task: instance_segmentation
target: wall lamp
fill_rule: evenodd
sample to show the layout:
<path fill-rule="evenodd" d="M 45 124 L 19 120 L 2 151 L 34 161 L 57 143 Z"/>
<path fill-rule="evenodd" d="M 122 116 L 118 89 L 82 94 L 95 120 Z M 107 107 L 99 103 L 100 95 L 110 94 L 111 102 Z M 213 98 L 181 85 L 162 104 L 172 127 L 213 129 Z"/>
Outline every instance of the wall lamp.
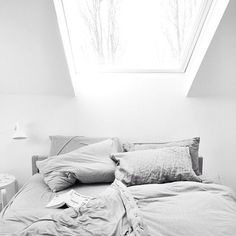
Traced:
<path fill-rule="evenodd" d="M 0 134 L 8 133 L 9 132 L 13 132 L 12 137 L 12 139 L 18 140 L 27 139 L 28 137 L 25 132 L 23 126 L 20 126 L 19 122 L 16 122 L 13 127 L 13 129 L 11 129 L 0 131 Z"/>
<path fill-rule="evenodd" d="M 22 128 L 19 124 L 19 122 L 16 122 L 14 126 L 14 132 L 12 136 L 12 139 L 19 140 L 23 139 L 27 139 L 27 136 L 23 128 L 23 126 Z"/>

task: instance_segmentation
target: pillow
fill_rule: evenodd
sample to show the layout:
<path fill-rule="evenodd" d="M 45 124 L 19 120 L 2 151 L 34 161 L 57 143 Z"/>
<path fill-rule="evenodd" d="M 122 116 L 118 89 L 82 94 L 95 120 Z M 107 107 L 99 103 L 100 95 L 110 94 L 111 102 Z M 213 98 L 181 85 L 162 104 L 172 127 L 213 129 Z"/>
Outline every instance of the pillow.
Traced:
<path fill-rule="evenodd" d="M 116 142 L 112 139 L 108 139 L 108 140 L 82 147 L 71 152 L 57 156 L 50 157 L 47 159 L 36 163 L 40 173 L 43 175 L 45 183 L 49 186 L 52 191 L 56 192 L 64 189 L 74 184 L 78 180 L 82 183 L 112 182 L 114 179 L 115 166 L 114 162 L 110 158 L 110 154 L 119 150 Z"/>
<path fill-rule="evenodd" d="M 79 148 L 95 143 L 103 141 L 110 138 L 98 137 L 94 137 L 74 136 L 63 136 L 58 135 L 54 136 L 49 136 L 49 137 L 51 141 L 50 152 L 49 156 L 53 156 L 67 153 Z M 114 138 L 117 143 L 119 143 L 119 142 L 118 138 Z M 119 152 L 123 151 L 122 150 L 122 147 L 120 146 Z"/>
<path fill-rule="evenodd" d="M 158 149 L 168 147 L 175 147 L 173 146 L 182 147 L 189 147 L 189 150 L 191 158 L 192 163 L 192 167 L 194 171 L 197 175 L 200 175 L 199 166 L 199 155 L 198 155 L 200 139 L 199 137 L 195 137 L 195 138 L 177 141 L 168 142 L 160 143 L 130 143 L 128 142 L 123 144 L 123 150 L 127 152 L 139 150 L 154 149 Z"/>
<path fill-rule="evenodd" d="M 146 184 L 159 183 L 164 183 L 176 181 L 193 181 L 200 182 L 201 180 L 194 172 L 192 168 L 191 159 L 188 147 L 173 147 L 171 148 L 155 149 L 135 151 L 131 152 L 112 154 L 111 157 L 118 165 L 118 166 L 115 172 L 115 177 L 122 182 L 128 186 Z"/>

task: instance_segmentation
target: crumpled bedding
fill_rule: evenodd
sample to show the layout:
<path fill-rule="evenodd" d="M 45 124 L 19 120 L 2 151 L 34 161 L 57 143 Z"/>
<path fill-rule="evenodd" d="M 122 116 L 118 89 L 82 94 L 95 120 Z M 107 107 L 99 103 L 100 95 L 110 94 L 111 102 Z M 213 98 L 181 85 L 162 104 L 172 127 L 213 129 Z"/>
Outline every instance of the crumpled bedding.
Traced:
<path fill-rule="evenodd" d="M 142 236 L 149 235 L 147 229 L 144 224 L 139 210 L 132 196 L 125 185 L 118 181 L 114 181 L 114 183 L 102 194 L 99 197 L 91 199 L 86 205 L 81 207 L 78 209 L 68 208 L 62 211 L 46 215 L 34 221 L 22 229 L 18 228 L 17 232 L 9 232 L 14 228 L 12 217 L 9 221 L 9 225 L 5 222 L 0 223 L 1 231 L 0 235 L 17 235 L 21 236 L 40 235 L 79 235 L 86 236 L 97 235 Z M 4 228 L 10 231 L 4 231 Z"/>
<path fill-rule="evenodd" d="M 221 185 L 210 183 L 203 183 L 183 181 L 163 184 L 152 184 L 132 186 L 127 188 L 117 180 L 112 185 L 105 190 L 102 194 L 94 198 L 85 206 L 79 209 L 68 208 L 68 209 L 49 212 L 33 221 L 29 219 L 30 224 L 20 227 L 14 228 L 14 220 L 17 215 L 4 217 L 0 221 L 0 235 L 80 235 L 85 236 L 89 235 L 120 236 L 126 235 L 137 236 L 151 235 L 152 236 L 236 236 L 236 199 L 232 191 L 227 187 Z"/>
<path fill-rule="evenodd" d="M 143 220 L 148 227 L 150 235 L 157 236 L 236 236 L 236 199 L 232 190 L 225 186 L 212 183 L 187 182 L 177 182 L 155 185 L 142 185 L 142 187 L 136 186 L 129 187 L 129 191 L 134 197 L 140 210 L 142 211 Z"/>

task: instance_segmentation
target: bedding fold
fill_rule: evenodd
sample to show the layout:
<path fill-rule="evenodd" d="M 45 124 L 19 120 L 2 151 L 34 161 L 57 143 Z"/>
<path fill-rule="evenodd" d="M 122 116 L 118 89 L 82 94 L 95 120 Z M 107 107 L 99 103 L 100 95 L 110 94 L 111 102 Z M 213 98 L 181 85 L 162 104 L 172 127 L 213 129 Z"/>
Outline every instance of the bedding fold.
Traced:
<path fill-rule="evenodd" d="M 83 236 L 102 235 L 127 236 L 148 236 L 149 234 L 147 228 L 144 224 L 140 213 L 136 203 L 126 187 L 121 183 L 115 180 L 114 183 L 102 194 L 98 198 L 94 198 L 89 201 L 86 206 L 83 206 L 78 209 L 69 208 L 62 211 L 62 212 L 44 216 L 30 224 L 22 230 L 13 235 L 25 236 L 36 235 L 79 235 Z"/>
<path fill-rule="evenodd" d="M 106 188 L 103 192 L 92 199 L 87 205 L 77 209 L 70 208 L 64 209 L 51 210 L 44 208 L 47 202 L 46 199 L 50 200 L 49 194 L 45 199 L 41 206 L 35 207 L 35 203 L 29 203 L 28 208 L 18 207 L 13 209 L 9 208 L 5 213 L 0 220 L 0 235 L 24 235 L 74 235 L 89 236 L 93 235 L 100 236 L 142 236 L 146 235 L 159 236 L 236 236 L 236 199 L 234 194 L 230 188 L 220 185 L 212 183 L 207 183 L 180 181 L 162 184 L 149 184 L 127 187 L 119 181 L 115 180 L 112 185 Z M 32 184 L 27 190 L 32 191 L 36 185 Z M 48 189 L 41 178 L 41 185 Z M 11 207 L 14 207 L 14 200 Z"/>

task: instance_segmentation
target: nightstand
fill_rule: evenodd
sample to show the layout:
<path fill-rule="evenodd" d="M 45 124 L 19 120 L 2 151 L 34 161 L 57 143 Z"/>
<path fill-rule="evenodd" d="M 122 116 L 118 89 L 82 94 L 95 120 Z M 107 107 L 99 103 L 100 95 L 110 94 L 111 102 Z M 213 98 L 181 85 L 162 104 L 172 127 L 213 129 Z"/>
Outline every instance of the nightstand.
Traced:
<path fill-rule="evenodd" d="M 16 191 L 16 180 L 14 176 L 13 175 L 5 174 L 0 174 L 0 206 L 1 204 L 0 210 L 3 209 L 13 196 L 15 195 Z"/>

